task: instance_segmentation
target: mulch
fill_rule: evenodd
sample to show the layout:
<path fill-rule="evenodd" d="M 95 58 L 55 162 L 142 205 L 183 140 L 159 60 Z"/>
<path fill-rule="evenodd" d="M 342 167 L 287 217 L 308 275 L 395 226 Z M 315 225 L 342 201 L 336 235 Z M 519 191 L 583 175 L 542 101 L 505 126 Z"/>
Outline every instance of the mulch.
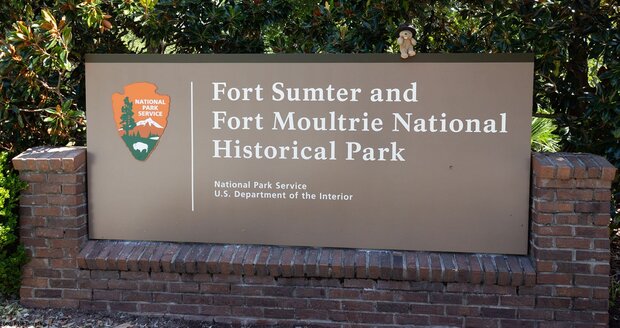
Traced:
<path fill-rule="evenodd" d="M 139 316 L 116 313 L 108 313 L 88 312 L 69 309 L 30 309 L 22 307 L 17 301 L 5 301 L 0 302 L 0 327 L 5 328 L 84 328 L 99 327 L 122 328 L 167 328 L 171 327 L 180 328 L 211 328 L 228 327 L 227 325 L 215 324 L 211 322 L 194 321 L 163 317 L 155 317 Z"/>

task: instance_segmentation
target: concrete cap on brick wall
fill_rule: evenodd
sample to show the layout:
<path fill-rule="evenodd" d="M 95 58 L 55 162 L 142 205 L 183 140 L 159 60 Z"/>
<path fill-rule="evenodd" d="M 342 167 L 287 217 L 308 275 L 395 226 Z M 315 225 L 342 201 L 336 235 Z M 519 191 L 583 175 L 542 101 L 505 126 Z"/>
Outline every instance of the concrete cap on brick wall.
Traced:
<path fill-rule="evenodd" d="M 86 162 L 86 147 L 52 147 L 42 146 L 29 149 L 12 159 L 13 166 L 16 170 L 21 171 L 59 172 L 74 172 L 82 168 Z"/>

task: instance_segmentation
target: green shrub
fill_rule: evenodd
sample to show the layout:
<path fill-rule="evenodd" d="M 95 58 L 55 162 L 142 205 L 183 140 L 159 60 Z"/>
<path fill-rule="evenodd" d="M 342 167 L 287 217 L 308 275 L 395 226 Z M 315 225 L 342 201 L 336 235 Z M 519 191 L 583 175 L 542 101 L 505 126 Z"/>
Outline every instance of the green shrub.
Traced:
<path fill-rule="evenodd" d="M 25 183 L 20 180 L 18 176 L 11 168 L 8 162 L 8 153 L 2 152 L 0 155 L 0 295 L 7 297 L 15 296 L 20 286 L 20 267 L 25 263 L 26 259 L 24 248 L 18 244 L 17 228 L 18 222 L 18 196 L 20 191 L 25 187 Z"/>
<path fill-rule="evenodd" d="M 554 133 L 557 128 L 551 119 L 539 117 L 535 117 L 532 119 L 531 142 L 531 147 L 533 151 L 542 152 L 557 152 L 560 148 L 559 141 L 560 143 L 560 137 Z"/>

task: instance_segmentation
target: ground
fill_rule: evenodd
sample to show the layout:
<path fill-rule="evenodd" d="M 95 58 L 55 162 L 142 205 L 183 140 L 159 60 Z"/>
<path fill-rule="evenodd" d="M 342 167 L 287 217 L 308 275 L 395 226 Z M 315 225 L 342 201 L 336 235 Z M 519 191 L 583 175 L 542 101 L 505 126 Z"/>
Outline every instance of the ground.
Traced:
<path fill-rule="evenodd" d="M 163 317 L 152 317 L 136 316 L 121 314 L 93 313 L 67 309 L 68 310 L 48 309 L 27 309 L 21 306 L 15 301 L 2 301 L 0 304 L 0 327 L 5 328 L 84 328 L 99 327 L 122 328 L 156 328 L 160 327 L 165 328 L 171 327 L 180 328 L 219 328 L 228 326 L 214 324 L 210 322 L 191 321 L 175 319 Z"/>

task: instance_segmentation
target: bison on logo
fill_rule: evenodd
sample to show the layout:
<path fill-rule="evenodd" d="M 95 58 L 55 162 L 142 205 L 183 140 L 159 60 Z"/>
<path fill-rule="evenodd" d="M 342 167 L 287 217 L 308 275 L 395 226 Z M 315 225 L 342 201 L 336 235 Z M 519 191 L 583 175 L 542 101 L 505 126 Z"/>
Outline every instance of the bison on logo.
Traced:
<path fill-rule="evenodd" d="M 115 93 L 112 97 L 112 103 L 114 118 L 117 130 L 120 136 L 127 146 L 129 150 L 136 159 L 142 161 L 146 160 L 156 147 L 167 125 L 167 118 L 169 113 L 170 101 L 170 97 L 156 93 L 157 87 L 154 83 L 140 82 L 127 85 L 124 89 L 124 94 Z"/>

